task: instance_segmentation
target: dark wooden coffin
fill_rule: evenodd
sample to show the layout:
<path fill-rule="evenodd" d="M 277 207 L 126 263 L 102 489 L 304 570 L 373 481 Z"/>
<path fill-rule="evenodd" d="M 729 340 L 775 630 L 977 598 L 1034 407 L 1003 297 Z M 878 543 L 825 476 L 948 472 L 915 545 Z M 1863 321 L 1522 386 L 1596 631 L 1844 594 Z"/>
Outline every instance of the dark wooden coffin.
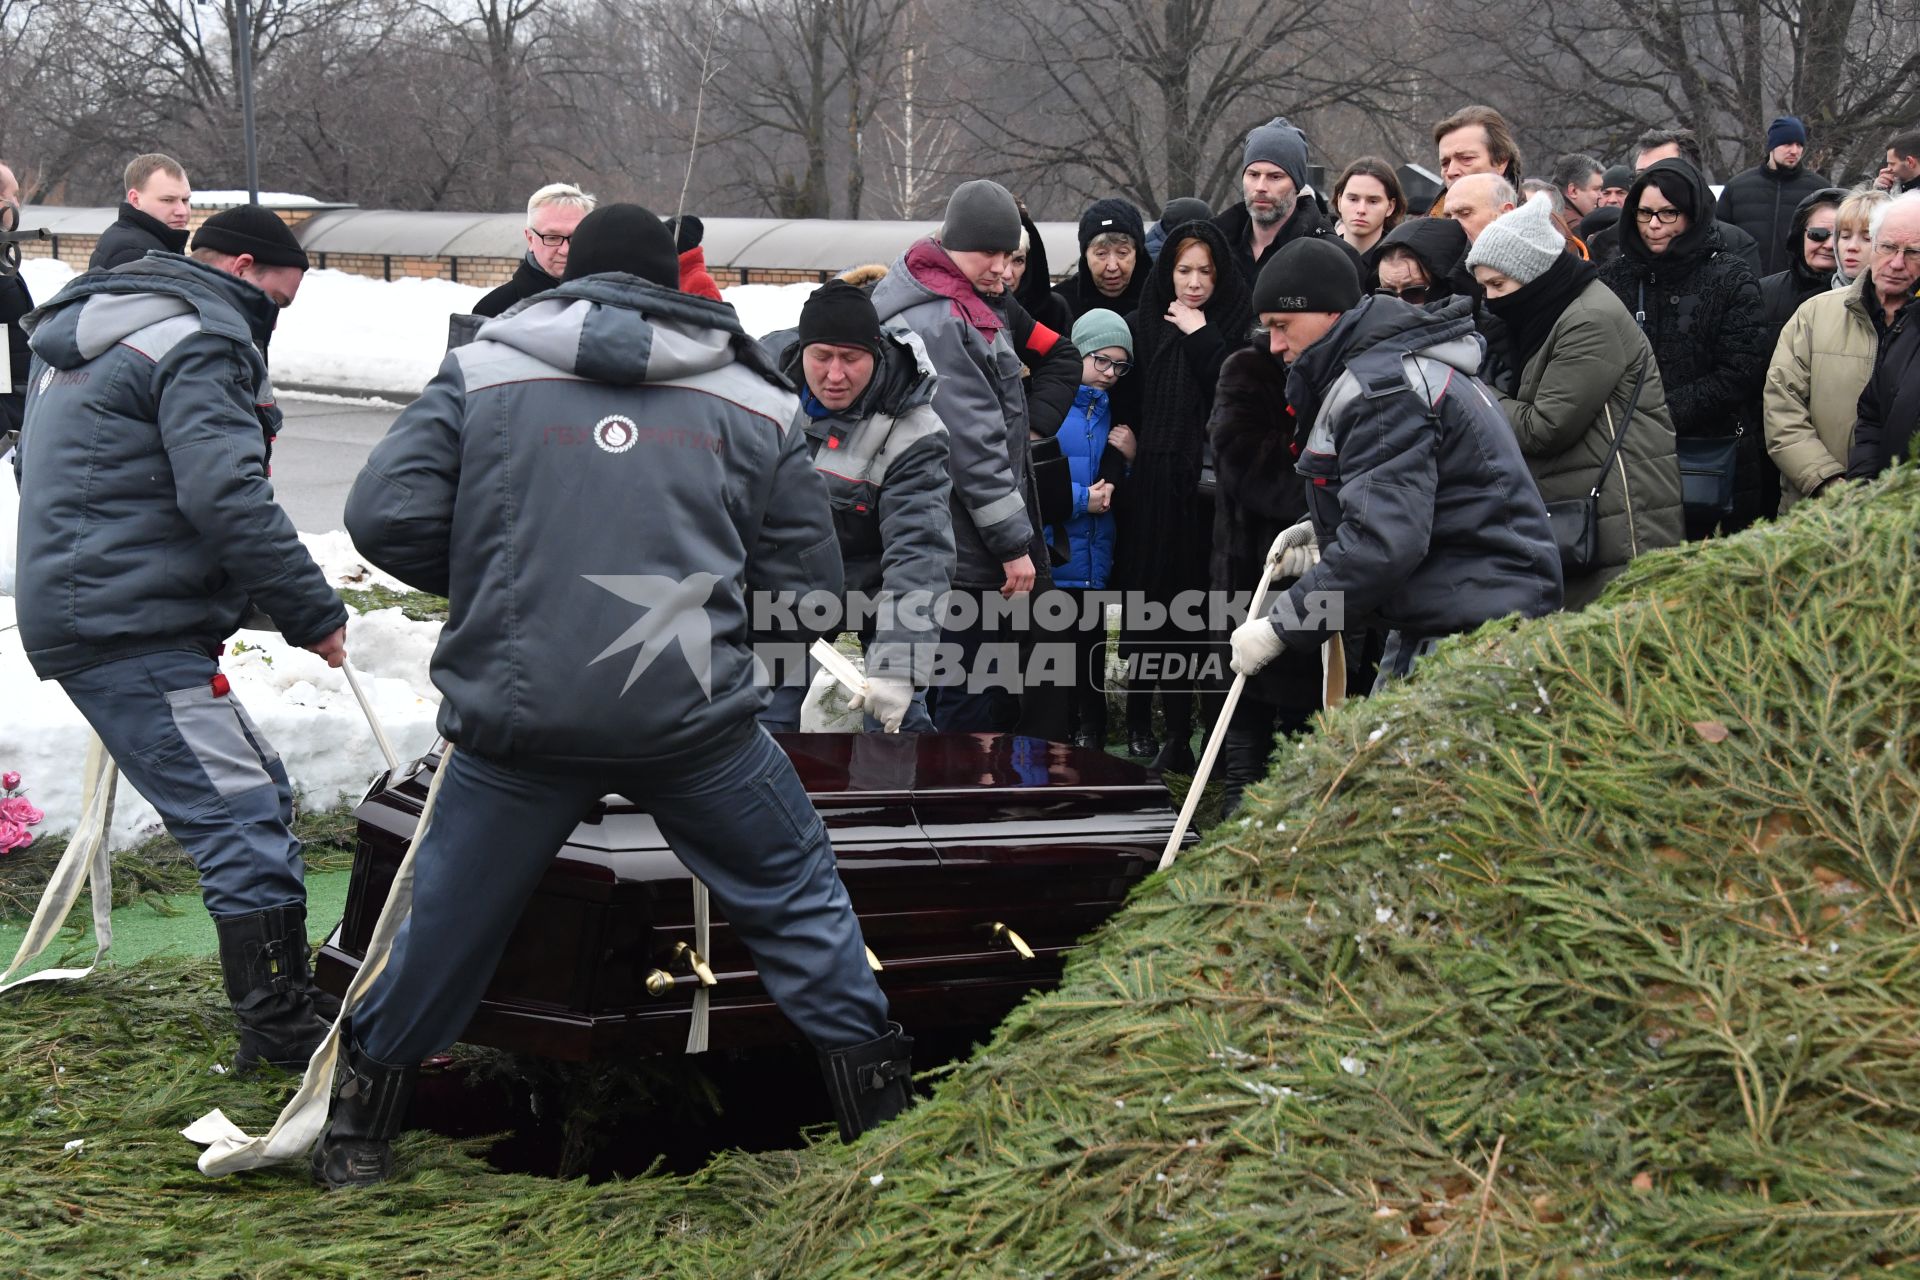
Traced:
<path fill-rule="evenodd" d="M 838 864 L 895 1016 L 911 1030 L 991 1024 L 1033 990 L 1057 983 L 1065 953 L 1118 908 L 1133 885 L 1153 868 L 1176 818 L 1166 789 L 1139 765 L 1095 751 L 1013 735 L 778 734 L 830 832 Z M 464 1041 L 565 1060 L 684 1051 L 697 975 L 687 951 L 694 946 L 690 879 L 645 811 L 611 796 L 581 823 L 530 900 Z M 345 917 L 319 955 L 319 985 L 342 994 L 359 963 L 417 819 L 438 755 L 432 754 L 374 787 L 358 809 L 358 841 Z M 711 934 L 710 1045 L 717 1049 L 796 1041 L 798 1034 L 776 1010 L 715 903 Z"/>

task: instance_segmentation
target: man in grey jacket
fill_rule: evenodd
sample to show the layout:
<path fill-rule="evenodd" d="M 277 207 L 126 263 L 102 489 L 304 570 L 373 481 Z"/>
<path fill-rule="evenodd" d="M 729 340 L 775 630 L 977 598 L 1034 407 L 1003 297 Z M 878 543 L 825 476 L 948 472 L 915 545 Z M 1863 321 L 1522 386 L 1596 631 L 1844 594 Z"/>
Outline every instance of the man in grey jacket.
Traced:
<path fill-rule="evenodd" d="M 836 279 L 816 290 L 802 307 L 798 329 L 764 339 L 772 358 L 802 393 L 794 425 L 805 434 L 816 470 L 825 483 L 851 601 L 861 616 L 842 618 L 862 634 L 866 652 L 867 691 L 856 699 L 866 712 L 868 730 L 932 732 L 923 694 L 939 634 L 939 615 L 953 573 L 954 545 L 949 509 L 948 434 L 932 405 L 936 379 L 919 336 L 897 326 L 883 331 L 869 297 L 857 286 Z M 775 689 L 762 722 L 773 731 L 797 731 L 804 684 L 791 679 Z"/>
<path fill-rule="evenodd" d="M 764 695 L 753 679 L 748 593 L 840 592 L 842 571 L 824 488 L 794 422 L 796 400 L 728 305 L 679 293 L 674 237 L 641 207 L 609 205 L 580 220 L 562 285 L 482 327 L 475 341 L 450 351 L 436 377 L 375 448 L 347 500 L 347 528 L 368 559 L 416 587 L 449 595 L 452 614 L 431 662 L 447 741 L 436 814 L 417 851 L 413 909 L 382 972 L 352 1011 L 332 1121 L 313 1157 L 316 1176 L 330 1187 L 384 1180 L 419 1058 L 456 1040 L 475 1011 L 523 907 L 559 847 L 602 796 L 616 791 L 648 809 L 680 860 L 707 885 L 776 1003 L 818 1050 L 843 1135 L 849 1140 L 907 1105 L 910 1040 L 889 1020 L 825 830 L 788 759 L 755 719 Z"/>
<path fill-rule="evenodd" d="M 1274 559 L 1296 535 L 1321 553 L 1282 572 L 1299 578 L 1264 617 L 1250 619 L 1232 633 L 1233 670 L 1251 676 L 1288 648 L 1311 648 L 1350 623 L 1375 617 L 1390 630 L 1379 681 L 1401 677 L 1441 639 L 1513 612 L 1533 618 L 1560 608 L 1563 588 L 1560 558 L 1543 503 L 1501 409 L 1474 375 L 1485 353 L 1466 298 L 1429 312 L 1393 297 L 1361 297 L 1358 275 L 1346 255 L 1320 242 L 1289 243 L 1261 270 L 1253 306 L 1268 334 L 1270 351 L 1289 365 L 1287 399 L 1304 445 L 1294 468 L 1304 482 L 1311 527 L 1284 530 L 1274 543 Z"/>
<path fill-rule="evenodd" d="M 192 258 L 156 251 L 115 271 L 83 274 L 27 319 L 34 358 L 16 473 L 21 490 L 17 589 L 21 637 L 37 674 L 59 681 L 128 780 L 150 801 L 199 869 L 203 899 L 217 926 L 224 982 L 241 1031 L 237 1065 L 304 1066 L 338 1006 L 310 987 L 301 843 L 290 832 L 292 794 L 285 768 L 218 671 L 216 656 L 252 606 L 264 611 L 288 641 L 341 665 L 347 612 L 276 503 L 267 476 L 268 447 L 280 421 L 260 347 L 300 287 L 307 259 L 285 224 L 260 206 L 240 206 L 210 217 L 196 236 Z"/>
<path fill-rule="evenodd" d="M 1036 565 L 1030 553 L 1035 527 L 1029 508 L 1029 429 L 1021 360 L 1009 323 L 1004 281 L 1021 233 L 1019 209 L 1012 195 L 996 182 L 977 180 L 961 184 L 950 199 L 940 233 L 911 245 L 873 290 L 873 305 L 880 320 L 901 325 L 919 335 L 938 378 L 932 405 L 950 434 L 955 604 L 972 617 L 950 618 L 943 638 L 965 671 L 992 665 L 1017 668 L 1019 637 L 1012 627 L 985 620 L 978 598 L 995 591 L 1007 599 L 1034 590 Z M 1006 730 L 1018 716 L 1017 699 L 1004 689 L 970 689 L 964 675 L 955 683 L 940 683 L 928 694 L 932 720 L 941 731 Z"/>

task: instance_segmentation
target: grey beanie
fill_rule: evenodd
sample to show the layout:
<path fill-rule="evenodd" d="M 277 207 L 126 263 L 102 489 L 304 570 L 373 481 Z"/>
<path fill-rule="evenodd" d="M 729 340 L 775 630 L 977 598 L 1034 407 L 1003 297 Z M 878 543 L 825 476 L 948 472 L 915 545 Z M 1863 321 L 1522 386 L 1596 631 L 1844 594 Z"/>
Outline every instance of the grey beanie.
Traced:
<path fill-rule="evenodd" d="M 1082 314 L 1073 326 L 1070 337 L 1074 347 L 1084 355 L 1109 347 L 1119 347 L 1126 351 L 1130 360 L 1133 356 L 1134 348 L 1132 333 L 1127 323 L 1119 314 L 1105 308 L 1093 308 Z"/>
<path fill-rule="evenodd" d="M 1255 128 L 1247 135 L 1243 159 L 1243 170 L 1257 162 L 1267 162 L 1280 167 L 1292 180 L 1297 190 L 1307 184 L 1308 143 L 1304 134 L 1284 117 L 1277 116 L 1266 124 Z"/>
<path fill-rule="evenodd" d="M 1553 220 L 1552 198 L 1542 193 L 1534 196 L 1527 203 L 1496 218 L 1480 233 L 1467 257 L 1467 267 L 1488 266 L 1519 284 L 1527 284 L 1546 272 L 1566 249 L 1565 239 Z"/>
<path fill-rule="evenodd" d="M 1018 204 L 1006 188 L 991 180 L 981 179 L 966 182 L 957 187 L 948 203 L 940 233 L 940 244 L 947 250 L 1014 253 L 1018 250 L 1022 227 Z"/>

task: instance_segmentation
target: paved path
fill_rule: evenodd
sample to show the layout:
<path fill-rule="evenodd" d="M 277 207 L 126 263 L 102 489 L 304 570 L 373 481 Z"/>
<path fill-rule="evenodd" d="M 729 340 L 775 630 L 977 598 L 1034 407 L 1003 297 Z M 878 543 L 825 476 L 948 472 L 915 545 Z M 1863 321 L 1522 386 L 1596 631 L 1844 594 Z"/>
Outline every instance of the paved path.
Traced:
<path fill-rule="evenodd" d="M 298 393 L 282 393 L 280 404 L 285 420 L 272 454 L 272 478 L 276 497 L 292 518 L 297 529 L 315 534 L 343 528 L 342 515 L 347 494 L 371 447 L 384 436 L 400 406 L 381 403 L 339 403 L 301 398 Z"/>

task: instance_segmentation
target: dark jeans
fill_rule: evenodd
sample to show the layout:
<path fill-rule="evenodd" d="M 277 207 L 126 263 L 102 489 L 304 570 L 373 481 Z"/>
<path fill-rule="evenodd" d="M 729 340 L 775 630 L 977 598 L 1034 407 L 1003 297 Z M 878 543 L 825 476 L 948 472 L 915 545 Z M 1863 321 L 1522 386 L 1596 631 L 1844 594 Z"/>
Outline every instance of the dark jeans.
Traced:
<path fill-rule="evenodd" d="M 415 1061 L 457 1040 L 476 1011 L 522 910 L 558 850 L 602 795 L 620 793 L 649 811 L 677 858 L 706 884 L 727 927 L 747 946 L 768 994 L 817 1049 L 865 1044 L 886 1032 L 888 1006 L 866 962 L 862 935 L 837 869 L 826 830 L 785 753 L 761 730 L 718 764 L 684 768 L 667 761 L 627 767 L 550 772 L 492 761 L 456 750 L 448 760 L 433 820 L 415 859 L 414 904 L 386 966 L 353 1016 L 357 1041 L 373 1059 L 395 1063 Z"/>
<path fill-rule="evenodd" d="M 291 834 L 292 793 L 283 763 L 235 696 L 215 692 L 216 660 L 202 652 L 182 649 L 125 658 L 92 667 L 61 679 L 62 687 L 98 735 L 123 775 L 158 811 L 167 830 L 185 849 L 198 869 L 203 900 L 211 916 L 228 918 L 278 906 L 306 903 L 300 842 Z"/>

